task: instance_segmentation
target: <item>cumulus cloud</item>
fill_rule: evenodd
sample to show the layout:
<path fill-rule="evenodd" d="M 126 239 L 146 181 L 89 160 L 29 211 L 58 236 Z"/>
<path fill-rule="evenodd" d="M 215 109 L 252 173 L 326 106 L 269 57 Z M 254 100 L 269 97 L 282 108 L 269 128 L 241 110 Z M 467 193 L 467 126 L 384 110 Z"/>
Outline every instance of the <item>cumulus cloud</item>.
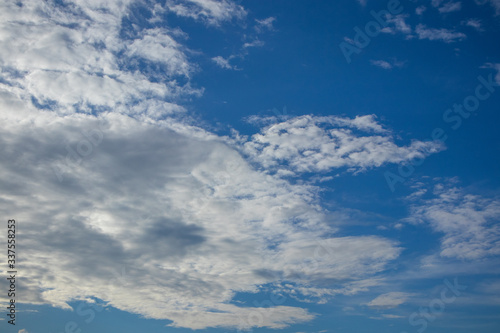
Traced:
<path fill-rule="evenodd" d="M 416 224 L 427 224 L 434 230 L 442 234 L 441 249 L 441 256 L 471 260 L 483 258 L 500 254 L 500 228 L 496 222 L 500 217 L 500 200 L 496 198 L 489 198 L 471 194 L 462 189 L 449 185 L 437 184 L 433 192 L 436 198 L 428 199 L 421 199 L 411 207 L 411 216 L 405 221 Z"/>
<path fill-rule="evenodd" d="M 442 145 L 435 142 L 414 141 L 408 146 L 399 146 L 395 144 L 392 135 L 381 126 L 371 114 L 354 118 L 302 116 L 269 126 L 260 133 L 253 136 L 250 141 L 245 144 L 245 152 L 256 162 L 267 168 L 273 168 L 283 171 L 287 170 L 294 173 L 329 171 L 333 169 L 345 167 L 354 172 L 361 171 L 388 163 L 398 163 L 418 157 L 423 157 L 442 150 Z M 354 133 L 359 130 L 362 134 Z"/>

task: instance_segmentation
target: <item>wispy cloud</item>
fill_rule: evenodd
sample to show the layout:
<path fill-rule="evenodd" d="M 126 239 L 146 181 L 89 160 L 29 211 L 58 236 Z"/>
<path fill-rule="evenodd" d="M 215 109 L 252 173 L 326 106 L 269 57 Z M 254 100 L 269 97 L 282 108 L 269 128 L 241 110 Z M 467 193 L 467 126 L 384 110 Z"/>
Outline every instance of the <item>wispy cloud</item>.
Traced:
<path fill-rule="evenodd" d="M 395 34 L 396 32 L 402 33 L 407 35 L 411 34 L 412 30 L 410 25 L 406 23 L 406 19 L 408 18 L 408 14 L 402 14 L 394 16 L 390 16 L 386 19 L 389 25 L 381 30 L 382 32 Z"/>
<path fill-rule="evenodd" d="M 274 30 L 274 28 L 273 24 L 276 20 L 276 18 L 274 17 L 268 17 L 268 18 L 260 20 L 257 19 L 255 20 L 256 24 L 254 28 L 258 33 L 261 33 L 265 31 L 270 31 Z"/>
<path fill-rule="evenodd" d="M 462 189 L 446 184 L 437 184 L 433 190 L 435 198 L 429 199 L 421 199 L 418 204 L 412 206 L 411 215 L 406 221 L 412 223 L 425 223 L 432 227 L 435 231 L 443 234 L 441 245 L 441 256 L 473 260 L 500 254 L 500 227 L 495 223 L 500 217 L 500 200 L 496 198 L 489 198 L 471 194 Z"/>
<path fill-rule="evenodd" d="M 421 15 L 426 11 L 427 7 L 423 5 L 420 5 L 422 6 L 417 7 L 415 11 L 417 15 Z"/>
<path fill-rule="evenodd" d="M 391 314 L 382 314 L 382 317 L 390 319 L 397 319 L 404 318 L 404 316 L 397 315 Z"/>
<path fill-rule="evenodd" d="M 389 62 L 382 60 L 371 60 L 370 62 L 374 65 L 378 67 L 380 67 L 384 69 L 392 69 L 393 67 Z"/>
<path fill-rule="evenodd" d="M 370 63 L 375 66 L 388 70 L 389 70 L 395 67 L 399 68 L 404 66 L 405 62 L 400 61 L 393 59 L 395 60 L 387 60 L 389 61 L 383 60 L 370 60 Z"/>
<path fill-rule="evenodd" d="M 215 63 L 221 68 L 226 69 L 236 69 L 236 67 L 235 67 L 229 63 L 229 60 L 231 59 L 226 59 L 221 56 L 216 56 L 215 58 L 214 56 L 211 60 Z"/>
<path fill-rule="evenodd" d="M 264 45 L 264 42 L 261 41 L 257 39 L 251 42 L 247 42 L 243 44 L 243 48 L 258 47 L 260 47 Z"/>
<path fill-rule="evenodd" d="M 460 2 L 455 2 L 451 1 L 444 4 L 440 7 L 438 9 L 439 12 L 442 13 L 448 13 L 458 11 L 460 11 L 462 7 L 462 3 Z"/>
<path fill-rule="evenodd" d="M 478 31 L 483 31 L 482 27 L 481 20 L 477 19 L 474 19 L 472 18 L 462 22 L 463 25 L 469 26 L 473 28 Z"/>
<path fill-rule="evenodd" d="M 410 297 L 415 295 L 411 293 L 401 292 L 388 292 L 390 293 L 383 294 L 378 296 L 367 304 L 367 305 L 371 307 L 384 308 L 394 308 L 406 302 L 406 301 Z"/>
<path fill-rule="evenodd" d="M 246 10 L 241 6 L 230 0 L 222 0 L 218 1 L 214 0 L 187 0 L 183 1 L 177 0 L 166 0 L 166 8 L 177 15 L 191 18 L 205 22 L 211 25 L 220 25 L 222 22 L 234 19 L 242 19 L 247 15 Z"/>
<path fill-rule="evenodd" d="M 463 40 L 467 37 L 464 33 L 454 31 L 442 28 L 441 29 L 431 28 L 427 28 L 424 24 L 420 24 L 416 27 L 415 31 L 419 39 L 427 39 L 432 41 L 436 40 L 441 41 L 448 43 L 455 42 Z"/>

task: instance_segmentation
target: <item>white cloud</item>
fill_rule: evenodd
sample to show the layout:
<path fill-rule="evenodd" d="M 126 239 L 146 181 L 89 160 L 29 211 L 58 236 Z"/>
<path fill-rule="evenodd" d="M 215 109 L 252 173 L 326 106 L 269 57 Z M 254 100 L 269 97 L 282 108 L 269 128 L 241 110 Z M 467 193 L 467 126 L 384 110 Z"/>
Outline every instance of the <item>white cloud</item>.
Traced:
<path fill-rule="evenodd" d="M 426 10 L 427 9 L 426 6 L 422 5 L 418 7 L 417 7 L 415 11 L 417 15 L 422 15 Z"/>
<path fill-rule="evenodd" d="M 469 19 L 466 21 L 462 22 L 462 24 L 464 24 L 467 26 L 473 27 L 474 29 L 478 31 L 482 31 L 483 30 L 482 27 L 481 20 L 477 19 Z"/>
<path fill-rule="evenodd" d="M 325 213 L 316 204 L 316 188 L 305 186 L 294 186 L 278 178 L 253 170 L 241 156 L 216 136 L 171 115 L 184 109 L 176 103 L 185 95 L 200 93 L 189 85 L 189 74 L 196 68 L 188 61 L 187 50 L 178 40 L 183 38 L 182 32 L 165 29 L 138 30 L 125 38 L 121 35 L 123 17 L 127 14 L 127 3 L 79 2 L 60 7 L 37 1 L 25 1 L 21 8 L 12 3 L 2 3 L 0 13 L 0 62 L 5 81 L 0 84 L 1 122 L 0 134 L 6 159 L 1 165 L 2 210 L 15 212 L 26 225 L 23 297 L 26 302 L 69 308 L 68 301 L 96 297 L 119 309 L 151 318 L 170 319 L 173 326 L 196 328 L 215 326 L 254 326 L 278 328 L 312 319 L 314 315 L 299 307 L 275 306 L 273 315 L 255 323 L 246 323 L 245 318 L 258 309 L 228 304 L 236 292 L 256 292 L 262 284 L 275 282 L 277 278 L 265 272 L 278 271 L 280 276 L 298 284 L 327 277 L 349 277 L 349 284 L 379 271 L 400 252 L 395 244 L 382 238 L 325 237 L 335 232 L 325 222 Z M 242 14 L 239 6 L 231 7 L 230 2 L 195 2 L 193 17 L 215 23 L 228 18 L 225 5 Z M 323 240 L 344 245 L 344 257 L 319 258 L 326 266 L 317 270 L 308 263 L 316 241 Z M 287 256 L 291 246 L 303 246 L 304 257 L 294 256 L 292 263 Z M 74 111 L 96 112 L 98 117 Z M 135 58 L 147 66 L 134 65 Z M 355 250 L 367 245 L 365 253 Z M 179 84 L 178 76 L 188 83 Z M 140 280 L 141 293 L 136 292 Z M 279 252 L 270 250 L 279 245 Z"/>
<path fill-rule="evenodd" d="M 259 134 L 252 136 L 251 140 L 245 144 L 245 153 L 265 168 L 286 169 L 295 172 L 314 172 L 329 171 L 333 169 L 346 167 L 355 172 L 361 171 L 388 163 L 398 163 L 418 157 L 423 157 L 444 149 L 440 144 L 433 142 L 414 141 L 409 146 L 401 147 L 395 144 L 391 135 L 380 126 L 371 114 L 353 119 L 337 117 L 325 117 L 303 116 L 272 125 L 266 128 Z M 365 135 L 354 133 L 354 129 L 365 133 Z"/>
<path fill-rule="evenodd" d="M 22 329 L 17 332 L 19 333 L 27 333 L 29 332 L 25 329 Z"/>
<path fill-rule="evenodd" d="M 139 38 L 131 39 L 121 39 L 120 33 L 122 17 L 126 12 L 126 5 L 116 8 L 111 4 L 106 12 L 102 10 L 104 5 L 75 2 L 73 6 L 51 7 L 44 2 L 32 1 L 25 1 L 21 7 L 9 2 L 0 4 L 1 21 L 0 26 L 0 57 L 3 72 L 10 73 L 5 76 L 8 90 L 23 95 L 23 99 L 32 99 L 62 114 L 78 111 L 91 112 L 95 106 L 107 109 L 120 109 L 128 113 L 142 96 L 147 95 L 165 103 L 164 114 L 183 110 L 174 103 L 180 97 L 188 95 L 199 95 L 202 91 L 192 88 L 188 82 L 180 86 L 176 80 L 178 76 L 188 77 L 193 68 L 184 54 L 184 48 L 170 36 L 168 31 L 154 30 L 145 30 Z M 133 57 L 149 62 L 150 67 L 139 69 L 134 67 Z M 161 66 L 162 71 L 154 70 L 155 66 Z M 123 68 L 124 62 L 133 68 Z M 124 53 L 119 59 L 116 53 Z M 155 75 L 157 80 L 150 80 Z"/>
<path fill-rule="evenodd" d="M 386 33 L 390 33 L 395 34 L 393 33 L 399 32 L 407 35 L 411 34 L 412 31 L 411 26 L 406 23 L 406 18 L 408 18 L 408 14 L 401 14 L 395 16 L 389 15 L 387 19 L 389 26 L 385 27 L 381 31 Z"/>
<path fill-rule="evenodd" d="M 500 217 L 500 200 L 496 198 L 486 198 L 481 196 L 469 194 L 462 189 L 445 185 L 437 184 L 434 189 L 435 199 L 421 199 L 411 209 L 411 216 L 405 221 L 416 224 L 425 223 L 443 235 L 441 243 L 441 256 L 472 260 L 500 254 L 500 227 L 495 223 Z"/>
<path fill-rule="evenodd" d="M 236 69 L 229 63 L 229 59 L 226 59 L 221 56 L 215 56 L 217 57 L 213 57 L 211 60 L 215 63 L 221 68 L 226 69 Z"/>
<path fill-rule="evenodd" d="M 282 305 L 273 308 L 273 316 L 264 316 L 262 321 L 248 323 L 246 318 L 256 311 L 269 313 L 268 309 L 237 306 L 229 303 L 237 292 L 258 292 L 261 285 L 286 280 L 298 285 L 334 280 L 338 282 L 313 294 L 323 297 L 361 290 L 356 284 L 383 270 L 388 262 L 395 259 L 401 251 L 395 243 L 380 237 L 334 237 L 335 230 L 325 222 L 326 213 L 317 204 L 317 188 L 310 186 L 293 185 L 279 178 L 253 169 L 235 149 L 224 143 L 224 139 L 188 123 L 187 119 L 168 116 L 184 110 L 177 102 L 184 96 L 201 93 L 189 85 L 189 75 L 197 68 L 188 61 L 188 50 L 181 44 L 182 32 L 165 29 L 146 29 L 124 39 L 120 36 L 122 18 L 127 13 L 126 6 L 101 11 L 98 3 L 53 8 L 32 0 L 19 9 L 15 4 L 2 3 L 0 31 L 0 43 L 11 46 L 0 49 L 1 66 L 6 82 L 0 85 L 1 121 L 0 135 L 6 162 L 1 164 L 0 181 L 4 190 L 0 202 L 3 211 L 13 211 L 26 223 L 23 298 L 31 304 L 48 304 L 68 309 L 70 300 L 96 297 L 119 309 L 152 318 L 173 320 L 172 326 L 194 328 L 252 326 L 278 328 L 311 319 L 315 316 L 302 308 Z M 350 128 L 386 135 L 386 131 L 369 116 L 352 119 L 337 118 L 334 122 Z M 147 64 L 148 69 L 134 65 L 134 59 Z M 325 248 L 334 248 L 334 252 L 318 256 Z M 42 112 L 32 98 L 45 105 Z M 98 116 L 74 112 L 83 110 Z M 141 294 L 135 290 L 141 280 Z M 188 82 L 180 85 L 178 77 Z"/>
<path fill-rule="evenodd" d="M 397 243 L 378 236 L 342 236 L 327 222 L 332 214 L 319 206 L 318 187 L 291 183 L 272 173 L 284 161 L 290 164 L 289 172 L 324 171 L 345 167 L 357 172 L 387 163 L 397 163 L 440 151 L 440 144 L 417 141 L 403 147 L 396 145 L 390 132 L 382 127 L 372 115 L 351 118 L 302 116 L 266 128 L 246 141 L 224 139 L 192 124 L 180 103 L 183 98 L 200 95 L 203 90 L 191 87 L 190 77 L 198 68 L 188 60 L 191 52 L 181 43 L 186 36 L 181 30 L 131 27 L 132 31 L 124 31 L 123 20 L 133 18 L 126 1 L 74 1 L 63 6 L 33 0 L 23 2 L 22 8 L 11 2 L 0 3 L 0 65 L 4 80 L 0 84 L 0 137 L 3 161 L 0 165 L 0 209 L 23 221 L 23 300 L 31 304 L 49 304 L 69 310 L 68 301 L 98 298 L 119 309 L 151 318 L 172 320 L 172 326 L 199 329 L 210 327 L 262 327 L 279 328 L 313 319 L 315 315 L 297 306 L 278 305 L 270 309 L 240 306 L 230 303 L 238 292 L 258 292 L 265 284 L 284 292 L 290 289 L 281 282 L 295 286 L 306 297 L 326 298 L 338 294 L 354 294 L 381 283 L 376 277 L 402 252 Z M 233 2 L 205 0 L 167 1 L 166 8 L 172 13 L 214 25 L 244 17 L 247 11 Z M 262 321 L 248 322 L 249 315 L 262 313 Z M 248 152 L 253 161 L 246 160 L 238 151 Z M 220 66 L 226 59 L 216 57 L 212 60 Z M 250 162 L 258 162 L 263 168 L 257 171 Z M 0 289 L 5 290 L 6 280 L 0 280 Z M 6 303 L 5 295 L 0 295 L 0 303 Z"/>
<path fill-rule="evenodd" d="M 316 205 L 316 188 L 295 185 L 252 169 L 236 151 L 208 133 L 196 136 L 172 130 L 169 121 L 147 124 L 116 113 L 102 114 L 100 125 L 95 117 L 81 114 L 63 117 L 24 108 L 22 101 L 3 100 L 2 129 L 0 134 L 7 163 L 1 164 L 0 181 L 5 191 L 0 202 L 3 211 L 14 211 L 29 231 L 24 234 L 25 258 L 23 265 L 26 284 L 24 293 L 26 302 L 46 303 L 65 308 L 70 300 L 97 297 L 119 309 L 152 318 L 173 320 L 173 326 L 194 328 L 246 325 L 241 320 L 257 309 L 240 307 L 228 303 L 236 292 L 257 292 L 260 285 L 286 280 L 299 285 L 334 280 L 336 288 L 342 288 L 382 271 L 388 262 L 396 258 L 401 251 L 394 242 L 376 236 L 350 237 L 322 236 L 336 232 L 325 223 L 324 211 Z M 276 328 L 312 319 L 313 315 L 300 308 L 281 305 L 274 308 L 273 315 L 254 325 Z M 355 126 L 382 130 L 364 119 Z M 124 268 L 127 273 L 117 282 L 113 277 Z M 58 181 L 53 168 L 62 172 L 63 181 Z M 137 281 L 141 281 L 141 294 L 136 291 Z M 76 153 L 70 153 L 64 142 Z M 38 193 L 34 197 L 25 193 Z M 43 270 L 38 264 L 44 262 Z"/>
<path fill-rule="evenodd" d="M 463 33 L 450 30 L 442 28 L 441 29 L 429 28 L 422 24 L 418 24 L 415 31 L 420 39 L 437 40 L 443 41 L 447 43 L 453 42 L 460 41 L 466 38 L 466 35 Z"/>
<path fill-rule="evenodd" d="M 141 38 L 134 39 L 127 47 L 127 53 L 130 57 L 137 56 L 151 61 L 157 63 L 163 64 L 166 68 L 169 75 L 173 76 L 177 75 L 182 76 L 189 77 L 190 72 L 193 71 L 193 67 L 188 61 L 182 46 L 169 35 L 169 32 L 158 28 L 143 31 Z"/>
<path fill-rule="evenodd" d="M 404 66 L 404 62 L 399 61 L 395 60 L 386 61 L 384 60 L 370 60 L 370 63 L 375 66 L 388 70 L 393 68 L 396 67 L 400 67 Z"/>
<path fill-rule="evenodd" d="M 382 317 L 390 319 L 396 319 L 405 318 L 404 316 L 389 314 L 382 314 Z"/>
<path fill-rule="evenodd" d="M 190 17 L 196 20 L 201 20 L 211 25 L 218 25 L 225 21 L 229 21 L 233 19 L 242 19 L 247 15 L 246 11 L 242 6 L 237 4 L 230 0 L 187 0 L 183 1 L 177 0 L 166 0 L 166 8 L 171 11 L 180 16 Z"/>
<path fill-rule="evenodd" d="M 378 67 L 380 67 L 384 69 L 392 69 L 392 65 L 388 62 L 383 60 L 371 60 L 370 62 L 374 65 Z"/>
<path fill-rule="evenodd" d="M 298 285 L 289 283 L 281 284 L 279 286 L 283 293 L 292 298 L 301 302 L 325 304 L 331 296 L 340 295 L 353 295 L 362 292 L 366 292 L 372 287 L 377 286 L 383 283 L 383 279 L 376 279 L 370 278 L 368 279 L 359 280 L 351 283 L 347 283 L 344 287 L 336 289 L 332 288 L 322 288 Z"/>
<path fill-rule="evenodd" d="M 263 42 L 259 40 L 255 40 L 251 42 L 247 42 L 243 44 L 243 48 L 256 47 L 260 47 L 264 45 L 264 42 Z"/>
<path fill-rule="evenodd" d="M 444 1 L 442 0 L 432 0 L 431 3 L 433 7 L 437 7 Z"/>
<path fill-rule="evenodd" d="M 414 295 L 414 294 L 402 292 L 390 292 L 385 294 L 380 295 L 368 303 L 367 305 L 371 307 L 394 308 L 406 302 L 408 298 Z"/>
<path fill-rule="evenodd" d="M 438 9 L 439 12 L 442 13 L 448 13 L 452 12 L 459 11 L 461 10 L 462 6 L 461 2 L 455 2 L 451 1 L 444 4 L 440 7 Z"/>
<path fill-rule="evenodd" d="M 268 18 L 260 20 L 257 19 L 255 20 L 257 24 L 256 23 L 255 30 L 259 33 L 261 33 L 267 30 L 271 31 L 274 30 L 273 24 L 276 20 L 276 18 L 274 17 L 268 17 Z"/>

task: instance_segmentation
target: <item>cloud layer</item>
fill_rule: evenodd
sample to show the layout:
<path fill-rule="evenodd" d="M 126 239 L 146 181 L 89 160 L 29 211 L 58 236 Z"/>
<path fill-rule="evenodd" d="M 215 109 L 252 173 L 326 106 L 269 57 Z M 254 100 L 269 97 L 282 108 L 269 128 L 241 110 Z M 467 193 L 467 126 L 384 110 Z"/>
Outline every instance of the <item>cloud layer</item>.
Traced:
<path fill-rule="evenodd" d="M 209 326 L 238 326 L 255 309 L 240 307 L 229 303 L 236 292 L 257 292 L 260 285 L 286 280 L 297 284 L 326 281 L 335 286 L 366 278 L 383 270 L 387 262 L 396 258 L 400 250 L 394 242 L 374 236 L 356 237 L 333 237 L 335 231 L 325 221 L 326 213 L 317 206 L 314 187 L 293 185 L 252 169 L 236 151 L 219 140 L 197 139 L 154 124 L 145 124 L 126 116 L 113 113 L 102 115 L 99 120 L 89 115 L 58 116 L 52 113 L 43 114 L 12 107 L 2 121 L 6 125 L 0 134 L 4 156 L 12 163 L 2 164 L 1 182 L 6 194 L 2 196 L 1 208 L 16 216 L 22 226 L 24 260 L 23 264 L 26 302 L 46 303 L 65 308 L 72 299 L 99 298 L 120 309 L 153 318 L 172 320 L 174 326 L 201 328 Z M 262 322 L 261 326 L 275 327 L 311 319 L 312 315 L 300 308 L 277 306 L 275 315 Z M 122 284 L 110 283 L 116 273 L 130 268 Z M 141 280 L 141 294 L 135 292 L 134 284 Z"/>
<path fill-rule="evenodd" d="M 372 114 L 353 118 L 303 116 L 267 124 L 255 135 L 239 140 L 216 136 L 193 123 L 182 105 L 183 100 L 204 93 L 190 81 L 200 68 L 189 57 L 194 52 L 185 46 L 186 33 L 163 22 L 164 15 L 174 15 L 213 27 L 248 15 L 244 8 L 232 1 L 194 0 L 184 1 L 168 0 L 166 5 L 143 11 L 130 10 L 141 3 L 74 0 L 61 5 L 54 2 L 25 1 L 20 5 L 6 1 L 0 4 L 0 109 L 0 140 L 3 162 L 0 166 L 0 208 L 18 220 L 22 235 L 23 279 L 19 281 L 25 303 L 48 304 L 67 309 L 69 301 L 99 299 L 116 308 L 150 318 L 170 320 L 172 326 L 197 329 L 209 327 L 281 327 L 314 319 L 314 314 L 302 308 L 278 304 L 268 316 L 269 309 L 236 304 L 233 297 L 240 292 L 256 293 L 268 289 L 302 299 L 313 297 L 323 299 L 338 294 L 355 294 L 377 284 L 378 277 L 402 250 L 397 242 L 376 235 L 342 236 L 332 227 L 334 214 L 320 205 L 317 186 L 291 184 L 285 177 L 309 172 L 364 171 L 389 163 L 399 163 L 438 152 L 444 147 L 436 142 L 413 141 L 407 145 L 398 145 L 390 131 L 382 126 Z M 272 30 L 274 18 L 258 21 L 258 31 Z M 212 58 L 221 67 L 232 66 L 222 57 Z M 414 214 L 431 218 L 425 209 L 416 209 Z M 374 305 L 386 304 L 386 298 L 372 301 Z M 260 126 L 267 120 L 252 118 Z M 262 45 L 255 40 L 245 47 Z M 492 244 L 481 251 L 495 251 Z M 453 246 L 445 254 L 454 253 Z"/>

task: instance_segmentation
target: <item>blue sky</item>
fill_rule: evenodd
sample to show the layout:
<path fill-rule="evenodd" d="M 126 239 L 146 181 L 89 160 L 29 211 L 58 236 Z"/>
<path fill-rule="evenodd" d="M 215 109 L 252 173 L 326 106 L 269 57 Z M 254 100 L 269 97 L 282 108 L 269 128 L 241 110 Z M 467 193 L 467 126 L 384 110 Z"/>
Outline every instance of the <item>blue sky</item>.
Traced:
<path fill-rule="evenodd" d="M 1 331 L 19 333 L 103 332 L 284 332 L 288 333 L 367 332 L 498 332 L 500 325 L 500 208 L 499 155 L 500 59 L 498 53 L 500 2 L 496 0 L 331 1 L 135 0 L 109 1 L 94 0 L 34 1 L 0 2 L 0 205 L 4 220 L 17 220 L 16 326 L 9 324 L 5 310 L 0 320 Z M 0 279 L 0 304 L 6 309 L 8 280 Z M 7 276 L 6 265 L 0 267 L 1 277 Z M 6 244 L 6 231 L 0 234 L 1 244 Z"/>

